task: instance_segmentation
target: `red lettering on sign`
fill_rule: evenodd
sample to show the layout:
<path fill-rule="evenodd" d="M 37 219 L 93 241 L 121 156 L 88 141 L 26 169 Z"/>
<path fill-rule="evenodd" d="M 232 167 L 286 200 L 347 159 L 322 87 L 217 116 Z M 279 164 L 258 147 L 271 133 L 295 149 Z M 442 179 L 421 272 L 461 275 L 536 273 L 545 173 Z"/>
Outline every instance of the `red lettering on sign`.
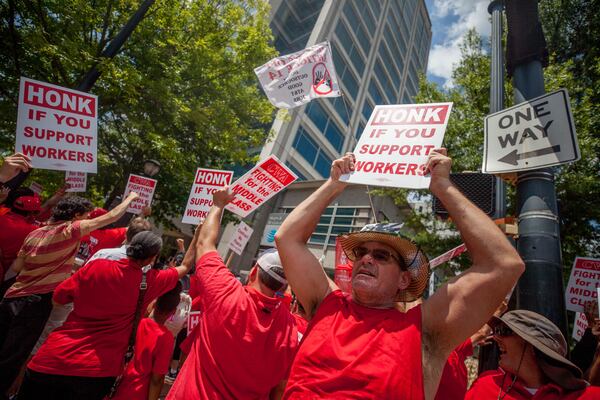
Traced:
<path fill-rule="evenodd" d="M 33 105 L 92 117 L 96 117 L 96 99 L 93 97 L 56 88 L 33 82 L 25 81 L 24 103 Z"/>
<path fill-rule="evenodd" d="M 600 270 L 600 261 L 596 260 L 584 259 L 578 259 L 575 268 L 590 270 Z"/>
<path fill-rule="evenodd" d="M 296 178 L 284 168 L 275 160 L 271 158 L 262 163 L 260 166 L 263 169 L 272 176 L 278 181 L 285 186 L 293 182 Z"/>

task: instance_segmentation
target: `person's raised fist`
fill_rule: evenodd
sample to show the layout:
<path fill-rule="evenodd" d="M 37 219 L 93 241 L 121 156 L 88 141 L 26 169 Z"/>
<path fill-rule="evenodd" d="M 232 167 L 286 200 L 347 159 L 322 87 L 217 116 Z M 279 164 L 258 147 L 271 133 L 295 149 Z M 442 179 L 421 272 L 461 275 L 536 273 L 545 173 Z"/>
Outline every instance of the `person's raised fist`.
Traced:
<path fill-rule="evenodd" d="M 5 158 L 3 163 L 0 167 L 0 183 L 4 183 L 9 181 L 16 176 L 20 171 L 24 172 L 28 172 L 32 168 L 31 161 L 29 157 L 21 153 L 16 153 L 12 155 Z"/>
<path fill-rule="evenodd" d="M 439 187 L 446 185 L 451 184 L 450 178 L 450 174 L 452 162 L 451 158 L 447 156 L 447 150 L 444 148 L 435 148 L 429 155 L 425 168 L 424 173 L 431 175 L 430 190 L 434 191 Z"/>
<path fill-rule="evenodd" d="M 351 173 L 355 168 L 355 164 L 356 160 L 353 153 L 348 152 L 342 157 L 333 161 L 330 173 L 331 179 L 334 181 L 339 181 L 340 177 L 345 174 Z"/>
<path fill-rule="evenodd" d="M 235 193 L 231 193 L 228 186 L 226 186 L 221 189 L 217 190 L 213 193 L 213 204 L 218 207 L 221 208 L 225 207 L 225 206 L 235 198 Z"/>

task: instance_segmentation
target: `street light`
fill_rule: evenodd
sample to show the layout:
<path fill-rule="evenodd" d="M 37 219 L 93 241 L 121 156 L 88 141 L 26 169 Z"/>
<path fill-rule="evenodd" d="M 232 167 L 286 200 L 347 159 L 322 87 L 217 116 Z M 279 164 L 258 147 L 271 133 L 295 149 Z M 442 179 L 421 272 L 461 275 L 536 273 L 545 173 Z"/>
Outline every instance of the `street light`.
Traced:
<path fill-rule="evenodd" d="M 152 177 L 156 175 L 160 170 L 161 166 L 159 162 L 155 160 L 151 159 L 149 159 L 144 161 L 144 167 L 143 165 L 144 174 L 149 177 Z"/>

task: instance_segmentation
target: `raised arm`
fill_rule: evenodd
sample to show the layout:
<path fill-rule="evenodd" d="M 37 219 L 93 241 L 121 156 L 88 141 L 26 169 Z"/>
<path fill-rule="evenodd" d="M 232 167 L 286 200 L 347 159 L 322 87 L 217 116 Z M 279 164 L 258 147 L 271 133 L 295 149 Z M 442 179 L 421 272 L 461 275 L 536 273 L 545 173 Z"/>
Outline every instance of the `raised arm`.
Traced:
<path fill-rule="evenodd" d="M 195 260 L 197 243 L 201 229 L 201 226 L 198 226 L 195 231 L 194 236 L 189 246 L 181 263 L 181 265 L 176 267 L 180 278 L 186 275 L 195 263 Z M 179 239 L 177 239 L 179 245 Z"/>
<path fill-rule="evenodd" d="M 473 264 L 468 270 L 441 287 L 427 300 L 423 303 L 423 333 L 433 339 L 439 354 L 448 353 L 476 331 L 489 320 L 495 310 L 515 284 L 524 270 L 524 264 L 517 252 L 494 222 L 464 196 L 451 182 L 449 178 L 451 159 L 447 157 L 445 149 L 437 149 L 431 153 L 427 166 L 431 176 L 430 191 L 441 200 L 459 231 L 472 259 Z"/>
<path fill-rule="evenodd" d="M 229 192 L 229 187 L 224 187 L 223 189 L 215 191 L 213 194 L 213 204 L 200 230 L 196 246 L 196 262 L 205 254 L 212 251 L 216 251 L 216 246 L 220 228 L 222 215 L 226 205 L 235 198 L 235 194 Z"/>
<path fill-rule="evenodd" d="M 348 153 L 346 156 L 333 162 L 330 177 L 324 184 L 290 213 L 276 233 L 275 239 L 286 277 L 292 289 L 309 316 L 313 316 L 323 299 L 333 290 L 337 288 L 328 278 L 318 260 L 307 247 L 307 242 L 316 227 L 321 215 L 325 209 L 345 188 L 346 184 L 339 180 L 341 175 L 351 172 L 354 168 L 354 156 Z"/>
<path fill-rule="evenodd" d="M 137 193 L 131 192 L 121 203 L 107 213 L 103 215 L 93 219 L 86 219 L 81 221 L 81 236 L 84 236 L 97 229 L 101 228 L 114 222 L 118 220 L 126 211 L 130 203 L 138 197 Z"/>

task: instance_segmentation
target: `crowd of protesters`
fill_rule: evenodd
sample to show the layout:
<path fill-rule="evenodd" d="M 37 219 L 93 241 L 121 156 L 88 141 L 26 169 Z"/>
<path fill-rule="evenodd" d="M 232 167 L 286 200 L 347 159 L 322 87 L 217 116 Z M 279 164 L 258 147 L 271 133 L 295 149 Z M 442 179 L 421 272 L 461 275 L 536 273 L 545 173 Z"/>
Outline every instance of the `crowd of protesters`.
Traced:
<path fill-rule="evenodd" d="M 467 247 L 472 261 L 471 267 L 436 290 L 428 299 L 422 298 L 430 276 L 429 260 L 417 244 L 397 231 L 397 224 L 372 224 L 340 236 L 341 247 L 352 264 L 351 293 L 342 292 L 330 278 L 307 244 L 325 209 L 347 186 L 339 177 L 354 170 L 354 156 L 350 153 L 332 163 L 330 178 L 289 214 L 275 236 L 277 247 L 258 256 L 244 284 L 232 274 L 216 250 L 225 206 L 236 197 L 225 188 L 213 193 L 213 205 L 202 225 L 196 229 L 186 251 L 183 241 L 178 241 L 178 251 L 165 266 L 157 262 L 164 245 L 148 219 L 148 212 L 132 217 L 127 227 L 114 227 L 137 195 L 132 193 L 110 211 L 94 207 L 90 201 L 60 190 L 45 203 L 32 191 L 14 182 L 32 168 L 27 157 L 19 153 L 6 158 L 0 168 L 0 283 L 0 399 L 160 399 L 247 399 L 600 399 L 600 320 L 596 301 L 585 304 L 589 327 L 569 356 L 567 341 L 559 329 L 544 316 L 525 310 L 506 311 L 506 299 L 525 268 L 519 255 L 496 225 L 452 184 L 449 178 L 452 161 L 443 148 L 431 151 L 425 171 L 431 176 L 430 191 L 444 203 Z M 495 342 L 499 348 L 498 369 L 483 372 L 469 385 L 465 360 L 477 348 Z M 200 312 L 198 324 L 189 331 L 186 326 L 190 312 Z M 173 385 L 163 389 L 165 380 Z"/>

